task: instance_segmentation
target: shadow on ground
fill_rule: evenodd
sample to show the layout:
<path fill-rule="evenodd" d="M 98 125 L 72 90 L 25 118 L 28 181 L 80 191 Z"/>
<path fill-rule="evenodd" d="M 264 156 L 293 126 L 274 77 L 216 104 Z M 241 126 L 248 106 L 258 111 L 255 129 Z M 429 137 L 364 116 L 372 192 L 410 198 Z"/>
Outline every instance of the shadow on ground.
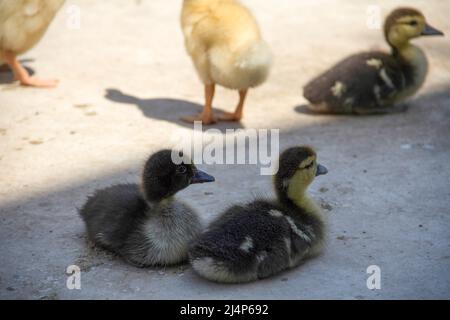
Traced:
<path fill-rule="evenodd" d="M 331 210 L 332 230 L 337 234 L 343 227 L 352 236 L 363 230 L 380 240 L 374 241 L 370 237 L 349 242 L 349 247 L 342 241 L 332 241 L 330 251 L 312 264 L 268 280 L 240 287 L 240 297 L 267 298 L 270 294 L 269 286 L 280 291 L 296 292 L 285 278 L 299 285 L 315 287 L 321 282 L 324 270 L 330 270 L 330 263 L 337 264 L 338 272 L 349 272 L 343 279 L 357 281 L 353 275 L 362 267 L 374 262 L 370 256 L 363 256 L 367 252 L 393 264 L 401 249 L 408 257 L 412 257 L 418 246 L 427 246 L 426 239 L 420 239 L 410 247 L 408 237 L 416 237 L 416 230 L 404 223 L 425 225 L 420 205 L 428 212 L 434 212 L 422 200 L 416 212 L 409 202 L 411 197 L 429 198 L 436 194 L 441 198 L 446 196 L 442 187 L 447 181 L 431 158 L 441 159 L 443 164 L 448 157 L 449 143 L 445 137 L 449 136 L 448 120 L 450 116 L 449 88 L 442 88 L 422 95 L 411 101 L 411 108 L 408 113 L 374 117 L 328 116 L 313 116 L 325 121 L 315 124 L 307 119 L 298 122 L 299 126 L 283 128 L 280 138 L 280 149 L 299 143 L 307 143 L 316 146 L 324 163 L 331 168 L 330 173 L 323 185 L 327 187 L 326 199 L 337 208 Z M 91 247 L 86 240 L 83 223 L 76 211 L 93 191 L 113 184 L 138 182 L 142 163 L 131 162 L 125 167 L 102 175 L 94 168 L 89 179 L 72 179 L 57 187 L 51 187 L 38 194 L 23 194 L 19 197 L 0 204 L 0 256 L 4 257 L 1 270 L 0 296 L 29 298 L 78 297 L 104 298 L 104 291 L 115 297 L 142 297 L 159 298 L 170 297 L 185 298 L 189 296 L 199 298 L 236 296 L 236 287 L 216 285 L 198 279 L 185 265 L 169 269 L 153 268 L 142 270 L 127 265 L 119 259 L 103 251 Z M 217 177 L 217 183 L 206 188 L 198 187 L 189 188 L 180 195 L 202 214 L 211 218 L 235 201 L 250 201 L 250 191 L 265 191 L 271 189 L 268 181 L 258 176 L 257 168 L 217 165 L 208 167 L 208 172 Z M 109 99 L 122 103 L 136 105 L 153 118 L 176 119 L 185 112 L 196 112 L 201 106 L 189 102 L 166 99 L 140 99 L 109 89 Z M 64 267 L 75 263 L 82 268 L 85 286 L 80 296 L 72 296 L 60 285 L 66 281 Z M 386 291 L 382 297 L 407 297 L 417 295 L 412 284 L 396 292 Z M 192 292 L 161 293 L 161 286 L 187 286 Z M 430 236 L 442 238 L 443 221 L 428 227 Z M 440 259 L 431 270 L 443 278 L 449 275 Z M 442 284 L 438 289 L 425 293 L 424 297 L 441 297 L 446 287 Z M 418 178 L 432 174 L 433 184 L 417 184 Z M 384 187 L 395 182 L 396 194 L 392 199 Z M 374 196 L 389 202 L 378 212 L 379 204 L 372 204 Z M 391 253 L 385 253 L 384 247 L 396 240 L 398 247 Z M 441 255 L 445 248 L 441 245 L 434 245 L 432 254 Z M 409 265 L 423 263 L 420 257 L 415 260 L 408 258 Z M 371 294 L 364 288 L 357 293 L 366 298 Z M 297 297 L 325 294 L 321 290 Z M 332 253 L 344 251 L 345 261 Z M 433 143 L 432 149 L 423 149 L 423 143 Z M 352 261 L 356 253 L 363 257 L 362 261 Z M 383 218 L 391 222 L 386 232 Z M 353 293 L 356 289 L 348 285 L 345 290 Z M 420 279 L 420 286 L 433 278 Z M 405 169 L 404 160 L 415 169 Z M 394 234 L 405 233 L 405 237 L 397 238 Z M 440 215 L 433 215 L 433 219 L 439 222 Z M 45 268 L 41 270 L 30 267 L 30 260 L 33 266 Z M 400 147 L 409 142 L 407 151 Z M 355 220 L 355 212 L 362 216 Z M 334 299 L 340 295 L 329 293 Z M 133 291 L 136 286 L 142 291 Z"/>
<path fill-rule="evenodd" d="M 322 113 L 324 114 L 319 114 L 311 111 L 308 104 L 304 104 L 300 105 L 294 107 L 295 112 L 305 115 L 316 116 L 323 116 L 330 115 L 338 117 L 354 117 L 363 118 L 384 117 L 396 114 L 406 113 L 417 107 L 424 105 L 443 104 L 444 106 L 446 102 L 450 107 L 450 86 L 438 88 L 431 91 L 412 98 L 405 103 L 400 110 L 404 110 L 403 112 L 399 111 L 390 113 L 383 114 L 363 115 L 330 114 Z"/>
<path fill-rule="evenodd" d="M 134 105 L 139 108 L 146 117 L 169 122 L 188 128 L 193 128 L 193 125 L 180 120 L 181 117 L 202 112 L 202 105 L 184 100 L 177 99 L 163 98 L 142 99 L 132 95 L 126 94 L 119 90 L 110 88 L 106 90 L 105 98 L 114 102 L 123 104 Z M 224 133 L 226 129 L 240 129 L 245 128 L 241 123 L 221 122 L 212 126 L 204 127 L 204 131 L 211 128 L 217 129 Z M 215 110 L 216 113 L 220 113 L 220 110 Z"/>

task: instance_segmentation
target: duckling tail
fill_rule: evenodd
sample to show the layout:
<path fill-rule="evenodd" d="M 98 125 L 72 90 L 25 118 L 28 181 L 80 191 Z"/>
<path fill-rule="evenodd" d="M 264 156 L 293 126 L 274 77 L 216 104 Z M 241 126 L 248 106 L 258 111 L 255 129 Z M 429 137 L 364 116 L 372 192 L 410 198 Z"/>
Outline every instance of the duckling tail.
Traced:
<path fill-rule="evenodd" d="M 263 83 L 267 78 L 269 74 L 270 68 L 272 64 L 272 54 L 270 49 L 267 43 L 263 41 L 259 41 L 251 46 L 242 56 L 237 62 L 237 66 L 241 71 L 243 76 L 247 78 L 249 83 L 249 87 L 255 87 Z"/>
<path fill-rule="evenodd" d="M 265 82 L 268 77 L 272 63 L 272 54 L 268 44 L 261 40 L 242 50 L 235 52 L 219 47 L 215 48 L 210 51 L 211 66 L 211 73 L 216 82 L 230 89 L 246 89 L 258 86 Z"/>

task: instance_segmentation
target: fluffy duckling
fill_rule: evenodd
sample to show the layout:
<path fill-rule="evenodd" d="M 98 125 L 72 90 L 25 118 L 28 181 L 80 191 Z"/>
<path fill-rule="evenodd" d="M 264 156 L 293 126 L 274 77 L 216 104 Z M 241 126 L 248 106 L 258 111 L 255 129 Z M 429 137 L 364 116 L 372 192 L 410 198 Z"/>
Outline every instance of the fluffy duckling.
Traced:
<path fill-rule="evenodd" d="M 412 39 L 423 36 L 443 35 L 442 32 L 430 26 L 421 12 L 412 8 L 400 8 L 395 10 L 387 17 L 384 27 L 385 38 L 391 48 L 391 54 L 376 51 L 357 54 L 349 57 L 307 84 L 304 89 L 304 97 L 311 103 L 309 107 L 313 112 L 339 114 L 370 114 L 385 113 L 402 110 L 394 107 L 394 105 L 415 94 L 421 87 L 425 81 L 428 70 L 428 63 L 424 52 L 418 47 L 410 43 Z"/>
<path fill-rule="evenodd" d="M 194 210 L 187 205 L 174 199 L 176 193 L 192 184 L 215 181 L 213 177 L 199 170 L 187 160 L 177 165 L 172 160 L 172 150 L 163 150 L 151 156 L 145 165 L 143 173 L 141 186 L 133 184 L 112 186 L 106 189 L 97 191 L 80 210 L 80 214 L 86 225 L 89 239 L 96 244 L 121 256 L 128 262 L 139 267 L 176 264 L 185 261 L 188 256 L 188 244 L 201 232 L 201 224 Z"/>
<path fill-rule="evenodd" d="M 297 147 L 286 150 L 280 157 L 279 170 L 274 179 L 274 186 L 277 196 L 275 201 L 260 200 L 244 205 L 237 205 L 230 208 L 217 219 L 198 239 L 189 249 L 190 260 L 194 270 L 203 277 L 212 281 L 224 283 L 236 283 L 252 281 L 269 277 L 289 268 L 297 266 L 305 259 L 319 253 L 325 239 L 325 228 L 324 219 L 320 210 L 306 194 L 306 190 L 317 175 L 327 174 L 327 169 L 316 162 L 316 153 L 309 147 Z"/>
<path fill-rule="evenodd" d="M 236 0 L 184 0 L 181 21 L 187 50 L 192 59 L 198 74 L 205 86 L 205 103 L 203 111 L 200 115 L 182 118 L 187 122 L 201 121 L 205 124 L 211 124 L 217 121 L 212 112 L 212 104 L 215 92 L 215 85 L 217 84 L 227 88 L 239 91 L 240 100 L 234 113 L 226 113 L 218 119 L 225 121 L 240 121 L 243 116 L 243 109 L 248 90 L 261 84 L 267 79 L 272 61 L 272 55 L 268 46 L 262 39 L 258 25 L 250 11 L 243 6 Z"/>
<path fill-rule="evenodd" d="M 0 65 L 4 62 L 9 65 L 13 72 L 15 80 L 19 80 L 22 85 L 38 87 L 52 87 L 57 84 L 57 80 L 48 80 L 31 77 L 26 69 L 20 63 L 17 59 L 17 56 L 22 54 L 29 50 L 37 44 L 45 33 L 52 20 L 66 0 L 0 0 Z"/>

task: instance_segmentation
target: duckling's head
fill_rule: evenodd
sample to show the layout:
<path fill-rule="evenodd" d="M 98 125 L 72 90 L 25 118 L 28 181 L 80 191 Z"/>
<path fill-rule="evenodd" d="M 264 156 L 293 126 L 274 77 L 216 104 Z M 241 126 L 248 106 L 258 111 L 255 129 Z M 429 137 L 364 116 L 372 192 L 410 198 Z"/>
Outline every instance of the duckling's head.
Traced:
<path fill-rule="evenodd" d="M 297 202 L 297 200 L 302 198 L 308 186 L 312 183 L 316 176 L 325 174 L 329 171 L 325 167 L 317 163 L 317 157 L 315 152 L 311 147 L 305 146 L 288 148 L 281 154 L 279 160 L 279 169 L 274 179 L 275 189 L 278 197 L 281 202 L 288 202 L 292 201 Z"/>
<path fill-rule="evenodd" d="M 183 161 L 179 164 L 174 163 L 172 156 L 173 152 L 172 150 L 163 150 L 151 155 L 145 165 L 142 180 L 142 190 L 146 200 L 152 202 L 157 202 L 170 197 L 179 191 L 186 188 L 190 185 L 215 181 L 214 177 L 204 172 L 197 169 L 195 165 L 191 163 L 190 159 L 183 157 Z"/>
<path fill-rule="evenodd" d="M 444 35 L 442 32 L 431 26 L 427 22 L 423 14 L 418 10 L 411 8 L 398 8 L 391 13 L 386 19 L 384 27 L 384 31 L 386 39 L 391 46 L 396 48 L 400 48 L 408 43 L 411 39 L 423 36 Z"/>

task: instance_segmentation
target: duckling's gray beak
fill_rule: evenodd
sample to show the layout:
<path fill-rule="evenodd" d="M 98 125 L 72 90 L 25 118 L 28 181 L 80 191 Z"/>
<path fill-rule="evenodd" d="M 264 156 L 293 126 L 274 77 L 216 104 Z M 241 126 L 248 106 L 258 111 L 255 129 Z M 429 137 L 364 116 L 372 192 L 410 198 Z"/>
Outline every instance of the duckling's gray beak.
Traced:
<path fill-rule="evenodd" d="M 421 35 L 424 36 L 444 36 L 444 33 L 441 31 L 433 27 L 426 23 L 425 28 Z"/>
<path fill-rule="evenodd" d="M 207 173 L 200 170 L 197 170 L 195 175 L 194 176 L 191 181 L 191 184 L 199 184 L 203 183 L 214 182 L 215 180 L 215 178 Z"/>
<path fill-rule="evenodd" d="M 322 175 L 324 175 L 328 173 L 328 169 L 325 166 L 318 164 L 317 167 L 316 177 Z"/>

